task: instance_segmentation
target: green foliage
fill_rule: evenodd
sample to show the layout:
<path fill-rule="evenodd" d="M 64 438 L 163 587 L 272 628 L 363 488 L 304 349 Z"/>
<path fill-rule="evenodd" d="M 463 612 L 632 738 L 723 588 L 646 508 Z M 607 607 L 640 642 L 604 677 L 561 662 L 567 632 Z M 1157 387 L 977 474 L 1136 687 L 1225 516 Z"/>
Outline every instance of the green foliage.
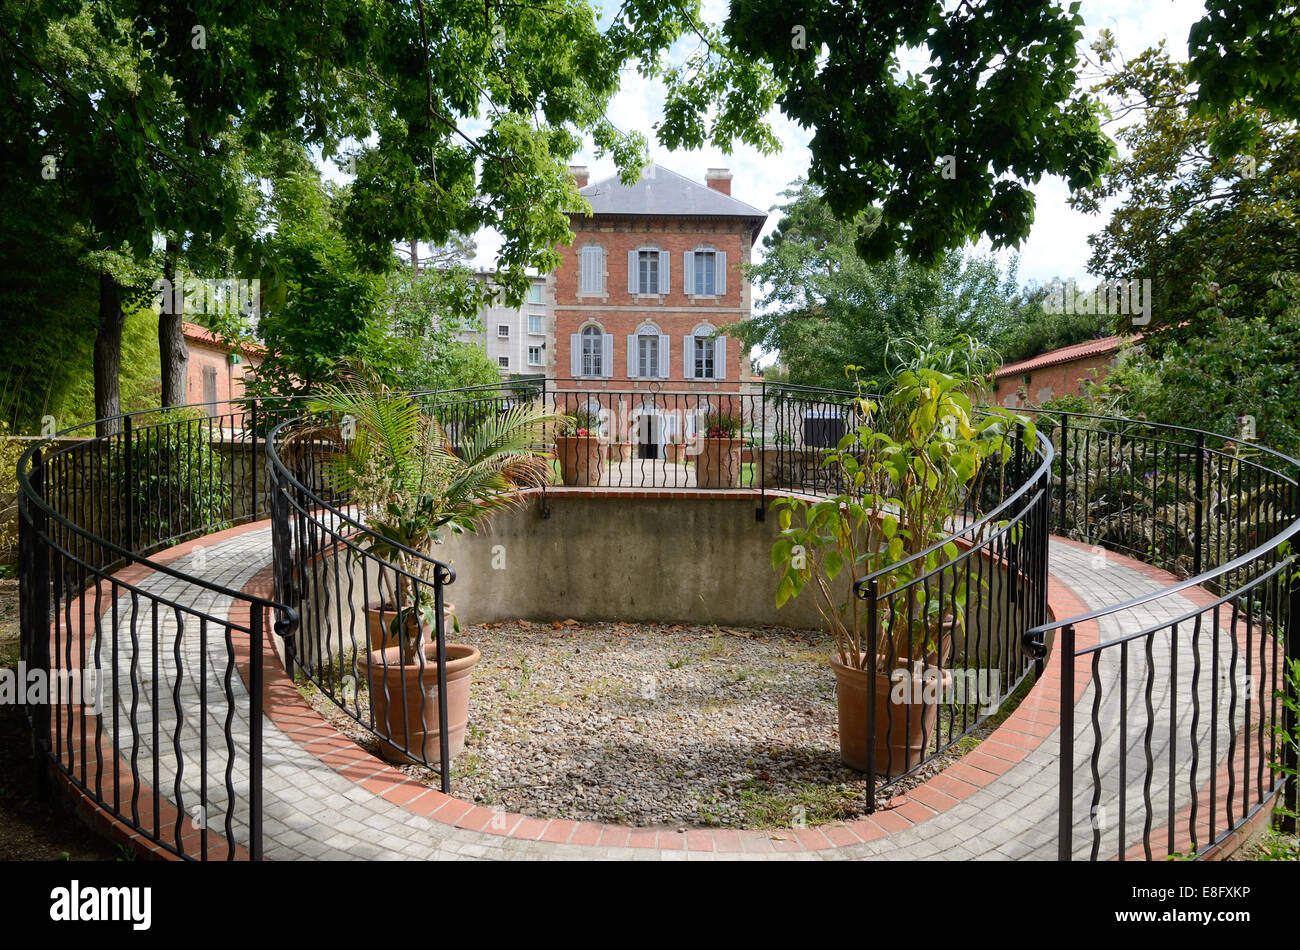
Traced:
<path fill-rule="evenodd" d="M 330 420 L 327 424 L 313 423 L 301 434 L 308 444 L 323 437 L 333 446 L 323 460 L 324 472 L 332 489 L 354 501 L 361 508 L 368 530 L 360 542 L 363 550 L 396 566 L 401 598 L 389 591 L 388 602 L 412 605 L 394 620 L 394 630 L 401 630 L 402 657 L 414 657 L 421 634 L 419 621 L 430 622 L 429 614 L 434 608 L 432 588 L 433 552 L 446 532 L 474 531 L 492 512 L 517 502 L 519 489 L 544 484 L 551 474 L 545 458 L 533 450 L 555 418 L 537 406 L 517 405 L 489 417 L 472 430 L 460 445 L 454 445 L 436 418 L 422 412 L 417 401 L 390 388 L 372 368 L 354 362 L 337 373 L 333 381 L 319 385 L 307 406 Z"/>
<path fill-rule="evenodd" d="M 1024 290 L 1006 324 L 994 338 L 994 344 L 1000 353 L 1004 364 L 1031 358 L 1056 349 L 1105 337 L 1114 333 L 1113 321 L 1106 314 L 1052 313 L 1044 311 L 1042 304 L 1048 293 L 1046 285 Z"/>
<path fill-rule="evenodd" d="M 8 423 L 0 419 L 0 568 L 11 569 L 16 564 L 18 540 L 17 509 L 17 468 L 19 459 L 26 449 L 25 445 L 10 436 Z"/>
<path fill-rule="evenodd" d="M 772 564 L 780 575 L 776 598 L 778 607 L 811 585 L 819 612 L 835 639 L 840 662 L 855 669 L 874 668 L 882 672 L 900 658 L 910 662 L 936 650 L 944 612 L 954 611 L 958 623 L 964 619 L 965 584 L 958 583 L 959 565 L 938 571 L 953 599 L 946 603 L 928 596 L 924 586 L 909 593 L 907 610 L 879 618 L 880 630 L 869 629 L 866 605 L 852 593 L 842 600 L 831 586 L 842 572 L 855 579 L 870 574 L 882 596 L 959 557 L 956 544 L 943 542 L 966 493 L 978 494 L 979 480 L 988 465 L 1007 462 L 1012 446 L 1006 436 L 1016 424 L 1024 425 L 1026 447 L 1033 450 L 1034 424 L 1003 409 L 989 410 L 977 421 L 968 393 L 980 380 L 921 368 L 901 371 L 881 404 L 859 395 L 855 407 L 860 423 L 825 454 L 824 465 L 847 490 L 815 503 L 794 496 L 775 499 L 781 532 L 772 549 Z"/>
<path fill-rule="evenodd" d="M 1005 279 L 993 257 L 966 257 L 957 251 L 946 255 L 938 268 L 925 268 L 897 256 L 876 264 L 862 262 L 854 242 L 857 229 L 875 227 L 876 215 L 867 211 L 848 225 L 837 220 L 819 189 L 800 180 L 784 193 L 792 200 L 782 207 L 782 217 L 775 231 L 764 239 L 764 262 L 750 269 L 750 277 L 762 286 L 767 308 L 728 331 L 739 336 L 746 346 L 779 351 L 792 383 L 833 388 L 844 385 L 839 368 L 849 364 L 863 367 L 861 374 L 868 389 L 879 392 L 890 383 L 890 342 L 907 339 L 944 348 L 970 338 L 989 340 L 1014 318 L 1017 293 L 1014 264 Z"/>
<path fill-rule="evenodd" d="M 583 435 L 593 435 L 599 432 L 602 426 L 602 421 L 599 412 L 595 412 L 582 408 L 578 408 L 567 411 L 559 418 L 563 431 L 567 434 L 582 436 Z"/>
<path fill-rule="evenodd" d="M 740 435 L 743 425 L 743 417 L 732 412 L 724 410 L 706 412 L 701 419 L 700 428 L 706 438 L 735 438 Z"/>
<path fill-rule="evenodd" d="M 1152 324 L 1143 328 L 1145 346 L 1158 351 L 1168 340 L 1193 336 L 1207 330 L 1195 286 L 1216 281 L 1224 287 L 1236 285 L 1241 315 L 1253 316 L 1261 311 L 1274 284 L 1272 274 L 1300 272 L 1300 131 L 1294 122 L 1237 104 L 1227 115 L 1198 114 L 1186 66 L 1173 61 L 1163 46 L 1148 50 L 1109 73 L 1098 89 L 1123 103 L 1123 112 L 1141 112 L 1141 118 L 1116 133 L 1128 149 L 1096 185 L 1070 198 L 1072 206 L 1086 213 L 1098 213 L 1109 199 L 1120 199 L 1105 228 L 1088 238 L 1093 250 L 1088 269 L 1106 279 L 1150 278 L 1152 285 Z M 1257 122 L 1260 131 L 1250 153 L 1216 158 L 1211 153 L 1211 139 L 1222 124 L 1235 118 Z M 1123 316 L 1115 329 L 1132 333 L 1131 317 Z"/>
<path fill-rule="evenodd" d="M 228 520 L 229 482 L 220 453 L 212 441 L 219 436 L 206 413 L 190 409 L 171 409 L 134 417 L 131 441 L 114 439 L 103 465 L 105 491 L 112 496 L 125 524 L 126 511 L 134 512 L 126 537 L 140 551 L 167 540 L 177 540 L 222 529 Z"/>
<path fill-rule="evenodd" d="M 1062 175 L 1073 188 L 1092 183 L 1114 150 L 1099 128 L 1095 101 L 1076 89 L 1077 45 L 1082 38 L 1078 2 L 1066 8 L 1047 2 L 1002 5 L 930 2 L 897 4 L 819 0 L 794 6 L 775 0 L 734 2 L 720 32 L 687 14 L 685 24 L 701 36 L 704 49 L 683 68 L 659 67 L 668 89 L 659 139 L 669 149 L 724 144 L 776 103 L 790 120 L 812 130 L 810 179 L 824 190 L 837 220 L 856 223 L 869 207 L 881 209 L 874 228 L 852 227 L 854 244 L 864 259 L 886 262 L 900 250 L 920 262 L 933 263 L 981 233 L 997 247 L 1016 245 L 1028 235 L 1035 201 L 1028 187 L 1046 174 Z M 932 63 L 918 75 L 900 65 L 902 51 L 925 46 Z M 953 156 L 955 175 L 943 174 L 943 156 Z"/>

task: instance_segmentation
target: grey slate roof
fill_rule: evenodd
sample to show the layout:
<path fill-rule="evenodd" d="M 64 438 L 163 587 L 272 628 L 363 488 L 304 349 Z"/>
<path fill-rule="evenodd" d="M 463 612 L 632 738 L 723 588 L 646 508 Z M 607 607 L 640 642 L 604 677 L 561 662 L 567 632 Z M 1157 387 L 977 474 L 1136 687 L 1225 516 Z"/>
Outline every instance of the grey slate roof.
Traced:
<path fill-rule="evenodd" d="M 643 172 L 639 182 L 625 186 L 616 175 L 588 185 L 578 190 L 590 202 L 594 214 L 675 216 L 736 217 L 753 220 L 756 231 L 766 219 L 767 214 L 754 207 L 658 165 L 650 165 Z"/>

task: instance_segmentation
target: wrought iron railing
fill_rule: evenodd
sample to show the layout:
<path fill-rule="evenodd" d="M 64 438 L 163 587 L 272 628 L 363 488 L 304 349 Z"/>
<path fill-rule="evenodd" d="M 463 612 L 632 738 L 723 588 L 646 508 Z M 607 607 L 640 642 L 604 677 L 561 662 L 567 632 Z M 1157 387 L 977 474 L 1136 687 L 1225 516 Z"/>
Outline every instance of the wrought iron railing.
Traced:
<path fill-rule="evenodd" d="M 1116 604 L 1033 626 L 1025 634 L 1026 644 L 1041 654 L 1052 636 L 1061 678 L 1058 841 L 1059 858 L 1155 858 L 1201 854 L 1236 834 L 1281 792 L 1289 813 L 1297 811 L 1295 782 L 1286 783 L 1278 766 L 1296 768 L 1294 743 L 1278 736 L 1296 734 L 1296 722 L 1283 698 L 1296 692 L 1285 671 L 1296 661 L 1300 634 L 1300 577 L 1294 545 L 1300 533 L 1300 463 L 1246 440 L 1146 422 L 1043 412 L 1038 425 L 1058 446 L 1056 531 L 1092 546 L 1094 570 L 1105 571 L 1105 551 L 1120 551 L 1185 579 Z"/>
<path fill-rule="evenodd" d="M 268 416 L 284 411 L 280 402 L 209 416 L 157 411 L 118 416 L 108 425 L 75 427 L 29 449 L 19 461 L 20 604 L 21 658 L 26 675 L 46 684 L 48 700 L 26 706 L 37 747 L 92 806 L 173 855 L 201 860 L 261 857 L 262 659 L 268 609 L 279 609 L 278 632 L 287 633 L 296 619 L 293 610 L 210 579 L 221 561 L 220 546 L 199 545 L 183 560 L 161 564 L 146 555 L 187 539 L 201 538 L 230 525 L 257 520 L 269 510 L 257 432 Z"/>
<path fill-rule="evenodd" d="M 290 670 L 310 676 L 326 696 L 395 749 L 438 770 L 447 788 L 448 749 L 413 748 L 405 735 L 379 731 L 362 654 L 372 645 L 372 623 L 383 629 L 422 590 L 435 606 L 432 663 L 443 666 L 445 593 L 454 575 L 438 562 L 380 563 L 368 549 L 365 521 L 322 479 L 318 444 L 283 452 L 281 423 L 304 414 L 294 401 L 249 400 L 236 410 L 206 419 L 142 412 L 60 434 L 26 452 L 19 466 L 22 663 L 53 681 L 94 674 L 99 702 L 68 690 L 56 701 L 27 707 L 37 746 L 91 805 L 166 851 L 187 858 L 261 856 L 261 649 L 273 615 Z M 1203 851 L 1255 816 L 1284 786 L 1272 767 L 1292 753 L 1272 730 L 1297 728 L 1279 697 L 1298 641 L 1295 539 L 1300 530 L 1299 463 L 1242 440 L 1128 420 L 1039 413 L 1040 444 L 968 496 L 950 537 L 959 553 L 902 587 L 886 590 L 864 577 L 857 587 L 878 616 L 909 616 L 917 598 L 960 606 L 951 656 L 921 661 L 955 677 L 975 667 L 995 667 L 1001 696 L 1020 685 L 1053 638 L 1062 681 L 1061 856 L 1161 856 L 1158 852 Z M 671 391 L 656 384 L 615 388 L 560 380 L 523 381 L 419 396 L 457 442 L 484 418 L 524 401 L 558 410 L 595 409 L 604 468 L 570 474 L 579 487 L 754 489 L 759 516 L 770 493 L 835 494 L 844 488 L 821 462 L 824 451 L 858 423 L 853 393 L 754 383 L 722 385 L 706 393 Z M 1045 602 L 1048 531 L 1147 562 L 1186 579 L 1083 617 L 1047 619 Z M 205 543 L 178 561 L 156 553 L 231 525 L 269 518 L 275 594 L 257 597 L 213 580 L 220 546 Z M 921 762 L 883 762 L 877 792 L 933 760 L 980 724 L 987 710 L 950 702 L 926 734 Z M 706 413 L 739 416 L 742 437 L 711 467 L 700 463 L 699 432 Z M 396 599 L 371 620 L 364 607 L 384 576 Z M 555 486 L 565 480 L 565 457 L 557 440 L 538 447 L 554 454 Z M 445 671 L 438 668 L 437 711 L 445 723 Z M 1294 782 L 1283 791 L 1295 810 Z"/>

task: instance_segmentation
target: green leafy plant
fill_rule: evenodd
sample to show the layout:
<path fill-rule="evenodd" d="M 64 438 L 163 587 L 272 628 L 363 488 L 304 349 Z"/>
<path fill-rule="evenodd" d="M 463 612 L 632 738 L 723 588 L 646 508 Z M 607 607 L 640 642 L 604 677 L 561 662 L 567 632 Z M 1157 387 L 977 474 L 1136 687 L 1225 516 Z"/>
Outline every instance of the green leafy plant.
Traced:
<path fill-rule="evenodd" d="M 1024 425 L 1026 446 L 1032 451 L 1035 430 L 1031 422 L 1002 409 L 988 410 L 984 417 L 976 420 L 968 392 L 975 380 L 921 367 L 902 371 L 881 404 L 859 394 L 854 408 L 862 422 L 825 453 L 824 464 L 847 489 L 835 496 L 813 503 L 797 497 L 778 497 L 771 506 L 779 515 L 781 534 L 772 547 L 772 564 L 780 575 L 776 596 L 778 607 L 811 585 L 818 610 L 833 637 L 841 664 L 859 670 L 871 665 L 882 672 L 901 658 L 910 662 L 935 652 L 944 612 L 955 609 L 954 621 L 962 620 L 967 585 L 957 582 L 961 568 L 955 565 L 943 584 L 953 594 L 950 604 L 927 596 L 924 584 L 907 597 L 908 608 L 878 618 L 878 630 L 869 629 L 867 606 L 856 596 L 837 594 L 833 582 L 846 569 L 852 577 L 873 576 L 882 595 L 957 559 L 960 548 L 949 537 L 951 520 L 987 464 L 1006 461 L 1013 446 L 1006 436 L 1015 425 Z"/>
<path fill-rule="evenodd" d="M 362 550 L 395 565 L 397 591 L 385 591 L 390 602 L 403 604 L 389 627 L 400 643 L 404 664 L 417 654 L 422 636 L 421 624 L 434 623 L 433 552 L 446 533 L 471 532 L 493 512 L 518 502 L 521 489 L 542 484 L 550 476 L 546 459 L 533 449 L 555 417 L 534 405 L 514 406 L 481 422 L 456 446 L 435 417 L 422 411 L 419 403 L 407 394 L 391 389 L 364 363 L 351 363 L 341 370 L 336 381 L 320 386 L 308 405 L 314 411 L 332 417 L 328 425 L 312 424 L 301 433 L 307 439 L 327 438 L 335 447 L 327 452 L 322 466 L 330 488 L 349 497 L 360 508 L 369 530 L 360 543 Z"/>
<path fill-rule="evenodd" d="M 560 419 L 562 434 L 581 437 L 597 435 L 601 429 L 602 421 L 598 412 L 594 412 L 584 409 L 574 409 L 564 414 Z"/>
<path fill-rule="evenodd" d="M 124 520 L 131 511 L 126 539 L 142 550 L 165 540 L 176 540 L 220 529 L 228 524 L 229 479 L 215 441 L 220 435 L 210 417 L 198 409 L 182 408 L 146 414 L 135 418 L 130 439 L 114 439 L 104 462 L 103 474 L 108 490 L 114 493 Z"/>
<path fill-rule="evenodd" d="M 728 410 L 719 410 L 705 413 L 701 420 L 701 428 L 705 438 L 725 439 L 738 437 L 742 431 L 743 423 L 742 417 Z"/>

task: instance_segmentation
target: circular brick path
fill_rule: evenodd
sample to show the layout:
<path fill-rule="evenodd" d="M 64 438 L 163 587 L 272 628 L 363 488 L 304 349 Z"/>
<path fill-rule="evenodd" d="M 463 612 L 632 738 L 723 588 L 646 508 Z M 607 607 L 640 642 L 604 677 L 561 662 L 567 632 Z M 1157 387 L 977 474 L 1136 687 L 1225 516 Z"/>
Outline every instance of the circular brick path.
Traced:
<path fill-rule="evenodd" d="M 788 859 L 927 858 L 941 860 L 1056 858 L 1058 813 L 1059 663 L 1054 657 L 1021 705 L 979 747 L 924 784 L 891 801 L 889 807 L 859 821 L 796 829 L 752 831 L 697 829 L 679 832 L 530 817 L 493 811 L 427 788 L 362 750 L 323 720 L 300 696 L 268 642 L 263 645 L 264 850 L 267 859 L 706 859 L 713 858 Z M 152 761 L 152 682 L 138 678 L 156 662 L 166 701 L 157 705 L 160 734 L 157 778 L 170 818 L 189 812 L 199 793 L 194 780 L 203 751 L 210 775 L 230 772 L 236 803 L 247 803 L 249 715 L 247 638 L 236 638 L 233 667 L 222 636 L 208 636 L 205 654 L 188 621 L 178 646 L 174 618 L 163 616 L 157 658 L 147 644 L 119 644 L 119 653 L 135 650 L 135 674 L 122 673 L 105 687 L 105 722 L 116 707 L 124 718 L 134 702 L 141 729 L 141 761 Z M 1054 537 L 1050 551 L 1049 603 L 1055 617 L 1071 616 L 1174 583 L 1173 576 L 1129 559 Z M 153 559 L 229 588 L 267 596 L 270 589 L 270 529 L 264 522 L 225 531 L 172 549 Z M 1129 809 L 1142 808 L 1148 660 L 1142 650 L 1129 651 L 1128 695 L 1120 696 L 1118 660 L 1109 649 L 1101 665 L 1103 750 L 1114 750 L 1122 728 L 1126 741 Z M 1076 662 L 1075 857 L 1086 858 L 1091 840 L 1093 665 L 1082 657 Z M 246 623 L 247 605 L 138 566 L 130 577 L 136 585 L 217 618 Z M 1167 621 L 1211 599 L 1199 589 L 1076 628 L 1079 648 L 1132 631 L 1121 625 Z M 1175 850 L 1185 849 L 1189 788 L 1169 790 L 1167 748 L 1152 749 L 1158 767 L 1151 795 L 1157 833 L 1168 813 L 1178 813 Z M 219 699 L 229 689 L 235 708 L 229 744 L 224 731 L 226 704 L 214 704 L 203 749 L 198 742 L 197 701 L 186 702 L 185 692 L 204 688 Z M 1180 735 L 1187 735 L 1191 707 L 1186 690 L 1173 710 L 1162 687 L 1151 696 L 1156 722 L 1176 722 Z M 99 812 L 97 816 L 116 837 L 155 857 L 167 852 Z M 1121 756 L 1104 752 L 1098 764 L 1104 789 L 1117 787 Z M 1123 843 L 1130 856 L 1141 858 L 1142 820 L 1130 816 Z M 228 830 L 240 857 L 247 842 L 247 816 L 236 809 Z M 1170 668 L 1168 636 L 1152 649 L 1152 670 Z M 1103 857 L 1120 847 L 1115 821 L 1103 822 Z M 176 708 L 188 711 L 179 748 L 170 741 Z M 1174 774 L 1183 776 L 1192 751 L 1188 742 L 1175 755 Z M 224 799 L 209 781 L 208 802 L 213 813 L 224 811 Z M 1227 749 L 1228 717 L 1224 714 L 1214 741 L 1219 750 Z M 1208 771 L 1210 735 L 1203 727 L 1202 774 Z M 1211 698 L 1207 681 L 1201 694 L 1203 721 Z M 209 841 L 221 842 L 226 827 L 213 827 Z M 119 671 L 131 669 L 129 658 L 119 657 Z M 87 657 L 104 646 L 91 641 Z M 1192 659 L 1179 653 L 1179 670 Z M 131 609 L 124 594 L 118 610 Z"/>

